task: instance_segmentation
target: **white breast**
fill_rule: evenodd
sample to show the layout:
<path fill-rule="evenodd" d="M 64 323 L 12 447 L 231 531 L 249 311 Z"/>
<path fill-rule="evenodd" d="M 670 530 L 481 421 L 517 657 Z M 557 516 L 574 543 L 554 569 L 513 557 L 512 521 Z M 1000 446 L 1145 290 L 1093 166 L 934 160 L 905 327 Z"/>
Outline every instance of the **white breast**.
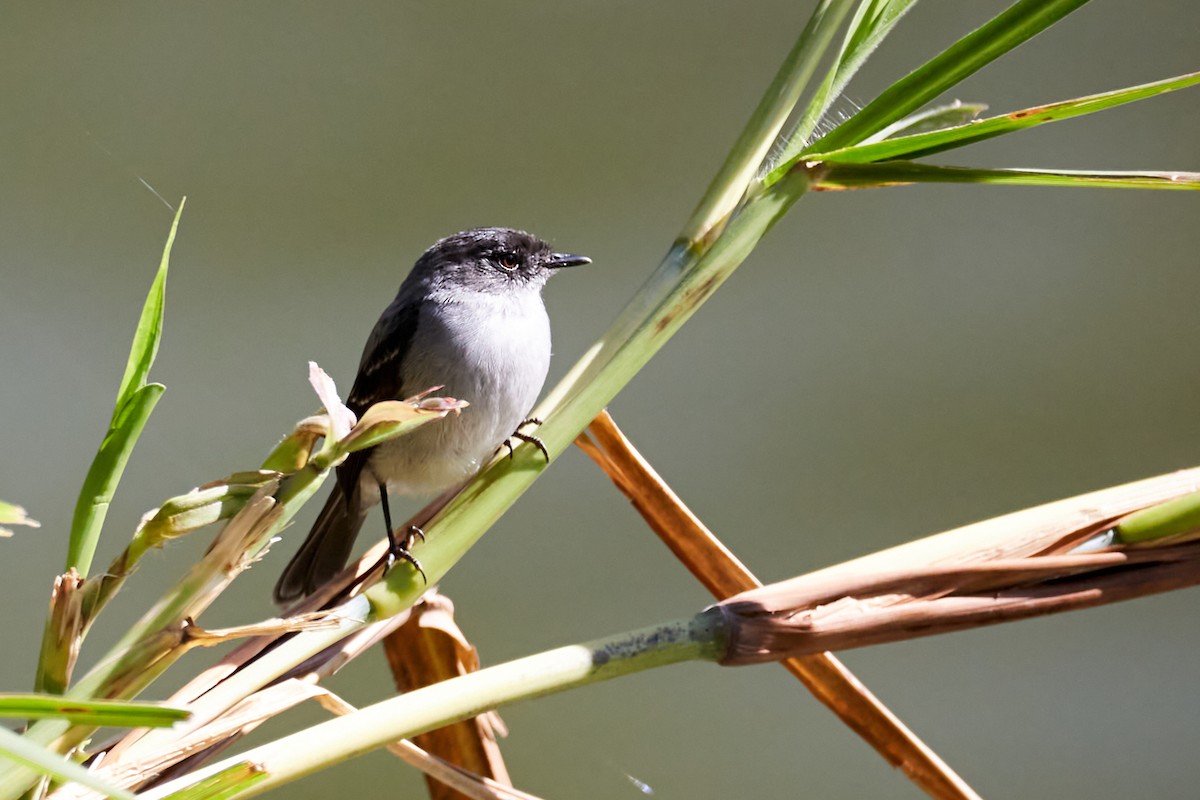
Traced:
<path fill-rule="evenodd" d="M 374 484 L 382 478 L 392 491 L 407 494 L 433 494 L 449 488 L 471 476 L 528 415 L 543 386 L 550 359 L 550 325 L 539 293 L 535 290 L 502 296 L 483 293 L 459 294 L 453 302 L 438 303 L 434 298 L 422 311 L 412 346 L 404 360 L 405 394 L 414 394 L 439 384 L 445 387 L 436 394 L 465 400 L 471 404 L 458 415 L 428 425 L 409 435 L 377 447 L 362 478 L 364 483 Z"/>

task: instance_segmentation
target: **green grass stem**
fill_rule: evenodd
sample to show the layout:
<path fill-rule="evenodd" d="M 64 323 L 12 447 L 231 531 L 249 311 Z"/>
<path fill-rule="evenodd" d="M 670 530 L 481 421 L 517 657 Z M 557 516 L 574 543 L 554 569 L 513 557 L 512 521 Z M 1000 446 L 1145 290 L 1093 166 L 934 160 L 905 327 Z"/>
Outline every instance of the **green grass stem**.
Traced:
<path fill-rule="evenodd" d="M 619 677 L 631 673 L 688 661 L 715 661 L 723 650 L 723 626 L 720 614 L 705 612 L 695 617 L 664 623 L 577 645 L 563 647 L 471 673 L 418 689 L 314 726 L 205 768 L 202 772 L 170 782 L 138 796 L 146 800 L 178 799 L 187 795 L 177 794 L 201 779 L 243 764 L 256 764 L 266 776 L 230 797 L 252 797 L 402 738 L 406 738 L 505 705 Z"/>

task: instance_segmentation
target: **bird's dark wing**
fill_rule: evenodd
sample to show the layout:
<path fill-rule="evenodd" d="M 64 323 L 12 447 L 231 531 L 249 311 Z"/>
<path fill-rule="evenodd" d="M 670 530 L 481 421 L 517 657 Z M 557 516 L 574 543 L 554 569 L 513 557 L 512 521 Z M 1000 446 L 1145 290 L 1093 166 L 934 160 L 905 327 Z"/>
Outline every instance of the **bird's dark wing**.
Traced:
<path fill-rule="evenodd" d="M 413 392 L 412 387 L 405 387 L 402 382 L 404 361 L 409 351 L 417 328 L 420 308 L 418 304 L 400 304 L 394 301 L 380 318 L 366 343 L 355 381 L 346 401 L 347 406 L 358 418 L 373 404 L 386 400 L 404 399 L 406 391 Z M 367 449 L 350 454 L 337 469 L 337 480 L 346 498 L 355 497 L 358 482 L 371 450 Z"/>

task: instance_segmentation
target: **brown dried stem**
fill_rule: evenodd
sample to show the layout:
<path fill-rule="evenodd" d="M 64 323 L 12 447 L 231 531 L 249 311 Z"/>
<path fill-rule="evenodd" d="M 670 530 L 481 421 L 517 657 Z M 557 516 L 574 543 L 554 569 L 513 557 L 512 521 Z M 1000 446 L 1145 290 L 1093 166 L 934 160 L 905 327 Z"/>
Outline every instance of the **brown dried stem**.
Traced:
<path fill-rule="evenodd" d="M 853 572 L 839 568 L 796 578 L 735 596 L 718 605 L 727 618 L 728 648 L 722 662 L 727 665 L 751 664 L 828 649 L 847 649 L 950 632 L 1106 604 L 1200 584 L 1200 542 L 1194 541 L 1128 549 L 1118 546 L 1105 552 L 1037 555 L 967 564 L 946 564 Z M 970 536 L 959 533 L 960 542 L 970 547 Z"/>
<path fill-rule="evenodd" d="M 457 794 L 445 796 L 452 797 L 461 797 L 467 800 L 541 800 L 536 796 L 474 773 L 452 762 L 426 751 L 406 738 L 389 745 L 385 748 L 408 764 L 424 772 L 427 778 Z M 356 708 L 332 693 L 323 691 L 316 699 L 321 705 L 335 714 L 342 715 L 354 712 Z"/>
<path fill-rule="evenodd" d="M 712 534 L 669 488 L 623 434 L 607 412 L 600 413 L 587 429 L 595 442 L 583 434 L 575 441 L 605 472 L 630 501 L 668 548 L 713 595 L 720 600 L 762 585 L 746 567 Z M 811 650 L 804 656 L 783 660 L 783 666 L 803 683 L 822 703 L 932 798 L 975 798 L 979 796 L 869 691 L 855 676 L 830 653 Z"/>
<path fill-rule="evenodd" d="M 448 597 L 433 590 L 425 595 L 413 608 L 408 620 L 383 640 L 383 647 L 398 690 L 406 692 L 477 670 L 479 666 L 478 654 L 454 621 L 454 606 Z M 431 754 L 473 773 L 505 786 L 513 786 L 496 739 L 507 732 L 497 712 L 491 712 L 413 737 L 414 744 Z M 468 796 L 426 773 L 427 789 L 432 800 L 471 800 Z"/>

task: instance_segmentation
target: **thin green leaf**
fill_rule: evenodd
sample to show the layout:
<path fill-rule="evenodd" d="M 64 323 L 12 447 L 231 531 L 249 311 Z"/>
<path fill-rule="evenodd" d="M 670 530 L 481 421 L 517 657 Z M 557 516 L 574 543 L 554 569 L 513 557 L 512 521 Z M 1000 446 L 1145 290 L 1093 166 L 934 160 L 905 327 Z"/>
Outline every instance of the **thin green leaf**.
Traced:
<path fill-rule="evenodd" d="M 1115 528 L 1117 540 L 1124 543 L 1143 542 L 1188 534 L 1200 530 L 1200 493 L 1194 493 L 1143 510 L 1130 515 L 1121 521 Z"/>
<path fill-rule="evenodd" d="M 903 161 L 888 161 L 874 164 L 865 164 L 818 162 L 809 166 L 814 190 L 834 190 L 883 187 L 920 183 L 971 183 L 1008 185 L 1189 190 L 1200 189 L 1200 173 L 1187 172 L 1079 171 L 1058 170 L 986 169 L 934 165 Z"/>
<path fill-rule="evenodd" d="M 297 427 L 280 442 L 262 464 L 262 469 L 291 475 L 303 468 L 312 455 L 316 442 L 320 439 L 326 438 L 328 434 L 328 419 L 324 414 L 307 418 L 298 423 Z"/>
<path fill-rule="evenodd" d="M 862 0 L 846 31 L 841 51 L 825 78 L 809 102 L 802 117 L 788 137 L 788 145 L 783 154 L 783 160 L 790 160 L 798 154 L 832 104 L 842 93 L 846 85 L 909 9 L 917 0 Z"/>
<path fill-rule="evenodd" d="M 865 141 L 873 142 L 947 129 L 964 125 L 972 122 L 988 108 L 987 104 L 979 103 L 965 103 L 957 100 L 952 103 L 920 111 L 886 127 Z"/>
<path fill-rule="evenodd" d="M 441 408 L 420 408 L 406 401 L 383 401 L 370 407 L 354 427 L 337 443 L 340 451 L 355 452 L 374 446 L 382 442 L 407 434 L 426 423 L 438 420 L 469 405 L 464 401 L 449 401 L 441 403 Z"/>
<path fill-rule="evenodd" d="M 164 545 L 169 540 L 230 517 L 237 513 L 263 486 L 279 477 L 278 473 L 262 472 L 236 474 L 225 479 L 193 490 L 186 494 L 167 500 L 135 535 L 127 558 L 130 569 L 147 549 Z"/>
<path fill-rule="evenodd" d="M 741 200 L 799 99 L 838 28 L 850 9 L 850 0 L 821 0 L 739 137 L 731 151 L 681 233 L 680 240 L 688 245 L 710 239 L 721 227 L 729 214 Z"/>
<path fill-rule="evenodd" d="M 1094 113 L 1180 89 L 1200 84 L 1200 72 L 1194 72 L 1151 83 L 1025 109 L 941 130 L 902 136 L 827 152 L 807 154 L 806 160 L 862 163 L 898 159 L 912 159 L 1048 123 Z"/>
<path fill-rule="evenodd" d="M 165 727 L 191 716 L 189 711 L 154 704 L 111 701 L 69 701 L 59 696 L 32 694 L 0 694 L 0 716 L 23 719 L 58 718 L 80 723 L 102 726 L 135 727 Z"/>
<path fill-rule="evenodd" d="M 170 254 L 186 199 L 181 201 L 172 224 L 156 275 L 143 307 L 120 388 L 109 430 L 88 472 L 74 511 L 65 572 L 74 569 L 84 578 L 88 574 L 106 513 L 132 449 L 163 389 L 159 384 L 146 385 L 146 379 L 159 347 L 162 331 L 165 297 L 165 284 Z"/>
<path fill-rule="evenodd" d="M 126 791 L 110 785 L 95 776 L 82 766 L 59 754 L 46 749 L 5 728 L 0 727 L 0 756 L 24 765 L 40 773 L 64 782 L 73 782 L 81 784 L 108 797 L 118 800 L 134 800 L 134 795 Z"/>
<path fill-rule="evenodd" d="M 238 795 L 268 777 L 264 769 L 255 763 L 243 762 L 233 765 L 180 790 L 171 793 L 162 800 L 224 800 Z"/>
<path fill-rule="evenodd" d="M 174 242 L 182 212 L 186 201 L 185 196 L 181 201 L 172 224 L 156 275 L 149 291 L 137 326 L 115 406 L 111 425 L 115 425 L 121 410 L 135 391 L 145 385 L 150 369 L 159 349 L 164 318 L 165 296 L 165 285 L 168 269 L 170 253 Z"/>
<path fill-rule="evenodd" d="M 803 148 L 802 153 L 812 153 L 843 148 L 859 143 L 885 127 L 915 111 L 978 70 L 1036 35 L 1085 4 L 1088 0 L 1020 0 L 1012 6 L 975 31 L 962 38 L 924 65 L 884 90 L 878 97 L 845 122 L 823 137 Z"/>
<path fill-rule="evenodd" d="M 12 531 L 4 526 L 11 525 L 22 525 L 35 528 L 40 527 L 40 523 L 29 517 L 23 507 L 0 500 L 0 537 L 7 537 L 12 535 Z"/>
<path fill-rule="evenodd" d="M 155 406 L 166 388 L 160 384 L 148 384 L 133 393 L 102 443 L 85 479 L 76 505 L 68 554 L 67 569 L 75 568 L 81 575 L 87 577 L 107 511 L 134 446 Z"/>
<path fill-rule="evenodd" d="M 642 629 L 546 651 L 456 677 L 370 705 L 253 748 L 212 766 L 218 776 L 230 768 L 258 768 L 265 777 L 247 795 L 263 794 L 320 770 L 422 731 L 434 729 L 478 713 L 481 707 L 494 708 L 659 667 L 702 660 L 715 661 L 726 651 L 723 622 L 719 612 L 705 611 L 692 617 L 667 621 Z M 147 790 L 146 800 L 208 800 L 240 795 L 181 794 L 197 784 L 196 777 L 185 775 Z"/>

